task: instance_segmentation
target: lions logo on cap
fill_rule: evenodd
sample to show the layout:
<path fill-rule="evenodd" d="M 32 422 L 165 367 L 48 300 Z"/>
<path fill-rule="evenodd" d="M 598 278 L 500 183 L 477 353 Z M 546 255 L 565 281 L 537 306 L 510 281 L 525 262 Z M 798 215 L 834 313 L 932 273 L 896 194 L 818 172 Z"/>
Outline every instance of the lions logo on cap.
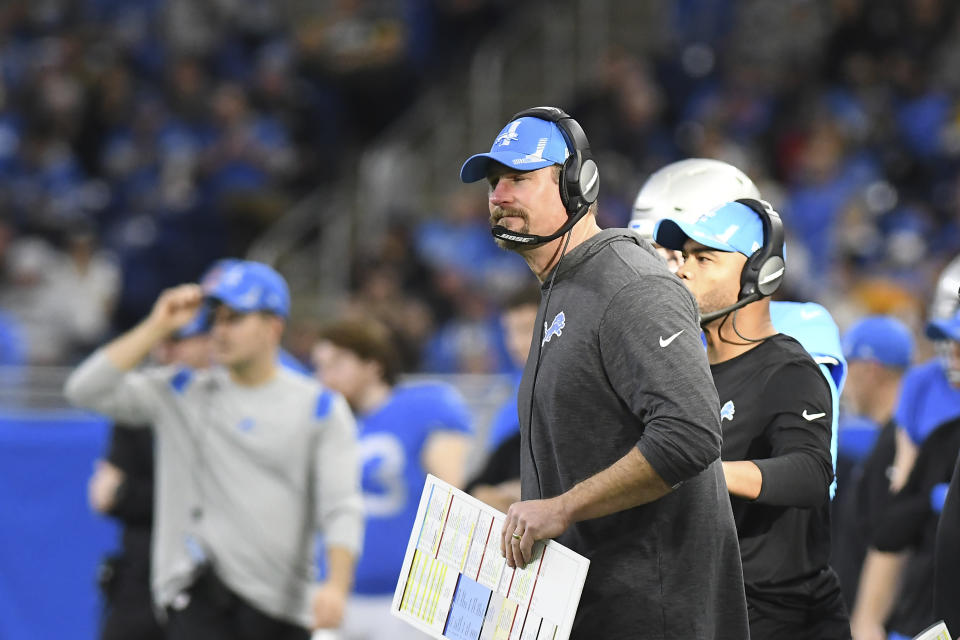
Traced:
<path fill-rule="evenodd" d="M 498 136 L 495 141 L 495 146 L 508 146 L 511 142 L 520 139 L 517 130 L 522 121 L 517 120 L 510 123 L 507 129 Z"/>

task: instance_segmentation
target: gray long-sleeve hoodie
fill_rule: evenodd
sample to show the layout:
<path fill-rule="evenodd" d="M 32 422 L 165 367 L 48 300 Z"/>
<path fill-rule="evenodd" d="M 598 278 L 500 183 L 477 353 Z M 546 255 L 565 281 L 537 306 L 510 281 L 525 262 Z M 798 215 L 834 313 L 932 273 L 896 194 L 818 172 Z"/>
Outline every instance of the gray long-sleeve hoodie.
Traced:
<path fill-rule="evenodd" d="M 571 638 L 721 639 L 742 640 L 749 636 L 741 565 L 736 532 L 719 456 L 721 440 L 718 399 L 701 340 L 696 301 L 680 281 L 670 273 L 650 245 L 625 230 L 605 230 L 573 249 L 561 262 L 546 309 L 549 277 L 545 280 L 537 322 L 544 332 L 532 345 L 518 394 L 523 499 L 552 498 L 613 464 L 635 446 L 674 491 L 653 502 L 603 517 L 573 524 L 558 540 L 592 560 Z"/>
<path fill-rule="evenodd" d="M 344 547 L 358 554 L 361 547 L 363 520 L 356 450 L 356 423 L 344 399 L 304 376 L 280 368 L 273 380 L 254 388 L 237 386 L 223 368 L 199 371 L 166 367 L 123 373 L 100 350 L 85 361 L 68 379 L 65 392 L 71 402 L 128 424 L 153 424 L 156 434 L 156 481 L 152 581 L 155 600 L 160 607 L 168 606 L 191 581 L 195 566 L 205 557 L 232 590 L 269 615 L 309 628 L 312 622 L 309 594 L 314 577 L 314 533 L 322 530 L 327 544 Z"/>

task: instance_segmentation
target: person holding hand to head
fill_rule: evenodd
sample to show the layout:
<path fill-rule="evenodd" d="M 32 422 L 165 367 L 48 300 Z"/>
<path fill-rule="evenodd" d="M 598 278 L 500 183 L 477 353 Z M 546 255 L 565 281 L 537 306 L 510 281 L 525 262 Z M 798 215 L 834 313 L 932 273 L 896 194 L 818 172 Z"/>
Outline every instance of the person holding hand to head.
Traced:
<path fill-rule="evenodd" d="M 246 261 L 229 261 L 206 277 L 202 286 L 190 283 L 162 292 L 147 319 L 90 356 L 69 377 L 64 391 L 71 402 L 129 424 L 153 425 L 156 436 L 157 459 L 155 519 L 151 586 L 155 603 L 166 615 L 168 639 L 309 639 L 311 627 L 338 627 L 352 583 L 354 562 L 362 543 L 362 502 L 359 489 L 355 421 L 344 399 L 315 381 L 278 366 L 277 355 L 290 303 L 286 281 L 268 265 Z M 176 366 L 136 368 L 156 345 L 189 322 L 204 305 L 211 317 L 210 338 L 215 365 L 203 371 Z M 313 538 L 318 529 L 326 536 L 329 576 L 323 584 L 313 582 Z"/>

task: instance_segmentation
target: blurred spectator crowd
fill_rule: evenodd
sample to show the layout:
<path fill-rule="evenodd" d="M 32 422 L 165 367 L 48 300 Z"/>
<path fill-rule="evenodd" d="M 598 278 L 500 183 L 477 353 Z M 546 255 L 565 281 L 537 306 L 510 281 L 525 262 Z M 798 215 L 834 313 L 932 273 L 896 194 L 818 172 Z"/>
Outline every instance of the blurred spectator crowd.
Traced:
<path fill-rule="evenodd" d="M 344 167 L 426 88 L 462 71 L 478 41 L 509 14 L 501 0 L 327 0 L 320 2 L 147 0 L 5 2 L 0 16 L 0 361 L 71 362 L 107 335 L 142 318 L 161 287 L 193 279 L 218 257 L 241 254 L 259 233 L 307 191 L 339 178 Z M 602 169 L 601 226 L 626 226 L 637 190 L 652 170 L 681 157 L 717 157 L 741 167 L 782 214 L 788 230 L 788 282 L 782 297 L 822 302 L 844 326 L 865 313 L 897 314 L 919 332 L 937 273 L 960 249 L 960 75 L 960 9 L 948 0 L 790 0 L 680 0 L 663 4 L 659 23 L 643 31 L 662 34 L 656 43 L 612 43 L 601 55 L 595 74 L 564 106 L 584 126 Z M 496 316 L 506 298 L 532 279 L 519 257 L 498 251 L 490 240 L 483 190 L 456 186 L 456 167 L 450 166 L 451 191 L 441 212 L 398 212 L 375 251 L 354 263 L 349 309 L 378 316 L 398 333 L 407 371 L 500 373 L 512 368 Z M 311 344 L 309 322 L 290 333 Z"/>
<path fill-rule="evenodd" d="M 323 0 L 316 2 L 257 0 L 11 0 L 0 7 L 0 364 L 65 364 L 75 361 L 110 334 L 139 321 L 162 288 L 196 279 L 216 258 L 243 254 L 252 240 L 304 193 L 337 179 L 351 156 L 416 98 L 424 76 L 443 72 L 483 33 L 493 16 L 493 2 L 446 0 Z"/>
<path fill-rule="evenodd" d="M 788 233 L 788 276 L 780 298 L 818 301 L 828 307 L 843 328 L 868 312 L 898 315 L 920 336 L 937 275 L 960 250 L 960 85 L 955 69 L 960 56 L 960 6 L 941 0 L 834 0 L 785 2 L 702 0 L 665 3 L 661 24 L 642 31 L 665 34 L 660 42 L 613 45 L 603 51 L 594 78 L 563 106 L 583 125 L 601 168 L 600 222 L 603 227 L 626 226 L 637 191 L 651 171 L 683 157 L 717 157 L 744 169 L 784 218 Z M 498 335 L 489 320 L 508 292 L 531 280 L 514 256 L 499 255 L 489 242 L 486 203 L 479 187 L 452 190 L 445 211 L 411 216 L 388 231 L 381 252 L 359 268 L 354 295 L 370 309 L 389 308 L 379 316 L 406 334 L 421 358 L 414 365 L 432 371 L 496 371 L 503 362 Z M 418 303 L 432 323 L 405 323 L 402 310 Z M 929 356 L 928 345 L 922 344 L 917 358 Z"/>

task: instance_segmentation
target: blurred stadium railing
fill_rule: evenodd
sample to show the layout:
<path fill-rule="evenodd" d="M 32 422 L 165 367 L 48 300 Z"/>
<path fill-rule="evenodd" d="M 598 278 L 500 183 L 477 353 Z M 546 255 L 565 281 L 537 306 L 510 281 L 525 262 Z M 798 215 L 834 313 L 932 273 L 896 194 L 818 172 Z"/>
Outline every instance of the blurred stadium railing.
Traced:
<path fill-rule="evenodd" d="M 63 395 L 63 386 L 72 369 L 68 367 L 0 367 L 0 410 L 9 417 L 19 414 L 52 416 L 56 418 L 63 412 L 74 413 Z M 476 430 L 475 445 L 468 459 L 468 471 L 474 471 L 482 459 L 489 426 L 499 408 L 506 402 L 513 390 L 511 377 L 506 375 L 455 374 L 451 375 L 416 375 L 404 377 L 404 381 L 416 382 L 430 380 L 447 382 L 459 390 L 470 408 Z"/>

